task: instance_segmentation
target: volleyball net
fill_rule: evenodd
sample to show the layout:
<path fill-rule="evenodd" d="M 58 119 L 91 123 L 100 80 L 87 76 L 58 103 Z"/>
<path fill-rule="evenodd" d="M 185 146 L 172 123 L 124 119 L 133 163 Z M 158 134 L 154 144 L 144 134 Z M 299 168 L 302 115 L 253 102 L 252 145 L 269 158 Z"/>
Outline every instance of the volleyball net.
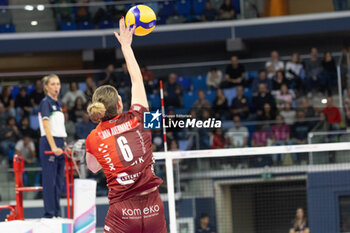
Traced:
<path fill-rule="evenodd" d="M 308 218 L 308 223 L 313 232 L 349 232 L 350 223 L 350 143 L 346 142 L 343 134 L 341 142 L 243 148 L 184 151 L 175 151 L 154 153 L 156 158 L 155 173 L 165 181 L 159 189 L 165 202 L 167 220 L 171 232 L 189 233 L 194 232 L 202 224 L 204 228 L 207 222 L 212 232 L 223 233 L 229 232 L 260 233 L 288 232 L 295 217 L 297 208 L 303 208 Z M 328 135 L 329 139 L 335 135 Z"/>

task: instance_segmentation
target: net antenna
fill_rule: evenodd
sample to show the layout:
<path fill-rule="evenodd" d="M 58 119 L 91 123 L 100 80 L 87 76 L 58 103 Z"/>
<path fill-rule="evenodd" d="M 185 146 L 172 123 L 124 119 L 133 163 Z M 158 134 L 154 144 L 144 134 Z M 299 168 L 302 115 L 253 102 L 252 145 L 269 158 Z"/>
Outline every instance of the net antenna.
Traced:
<path fill-rule="evenodd" d="M 166 167 L 166 171 L 167 177 L 166 175 L 167 184 L 168 200 L 169 206 L 170 232 L 177 232 L 176 220 L 175 197 L 174 179 L 173 170 L 173 161 L 169 156 L 165 156 Z M 167 149 L 166 133 L 165 122 L 165 115 L 164 102 L 163 87 L 163 83 L 161 79 L 160 84 L 160 95 L 161 99 L 162 115 L 162 125 L 163 129 L 164 145 L 164 153 L 166 154 L 168 150 Z"/>

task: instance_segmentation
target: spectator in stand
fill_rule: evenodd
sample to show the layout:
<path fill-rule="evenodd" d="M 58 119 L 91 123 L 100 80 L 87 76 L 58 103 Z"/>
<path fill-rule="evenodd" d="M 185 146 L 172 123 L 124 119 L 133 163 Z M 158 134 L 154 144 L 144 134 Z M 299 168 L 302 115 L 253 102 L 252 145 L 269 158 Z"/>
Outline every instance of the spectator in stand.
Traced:
<path fill-rule="evenodd" d="M 2 102 L 0 100 L 0 128 L 1 128 L 5 125 L 7 120 L 9 116 L 8 112 L 6 111 Z"/>
<path fill-rule="evenodd" d="M 172 141 L 171 139 L 169 151 L 179 151 L 179 149 L 177 141 L 174 139 Z"/>
<path fill-rule="evenodd" d="M 83 117 L 83 114 L 86 113 L 86 106 L 83 101 L 82 98 L 78 97 L 75 101 L 74 107 L 70 110 L 70 118 L 71 118 L 73 122 L 81 122 Z"/>
<path fill-rule="evenodd" d="M 213 8 L 209 0 L 205 3 L 205 8 L 202 14 L 202 20 L 205 21 L 216 21 L 218 18 L 218 14 L 217 10 Z"/>
<path fill-rule="evenodd" d="M 296 212 L 296 214 L 295 218 L 291 223 L 291 224 L 290 228 L 289 233 L 309 233 L 310 231 L 309 226 L 308 228 L 308 223 L 307 218 L 305 215 L 303 208 L 298 208 Z"/>
<path fill-rule="evenodd" d="M 76 8 L 76 22 L 79 22 L 90 21 L 90 15 L 89 11 L 88 6 L 80 6 Z M 81 4 L 88 4 L 89 2 L 89 0 L 78 0 L 78 3 Z"/>
<path fill-rule="evenodd" d="M 321 79 L 327 90 L 328 95 L 331 96 L 332 94 L 332 88 L 337 82 L 337 70 L 335 62 L 332 56 L 331 52 L 326 52 L 324 56 L 324 58 L 322 62 L 323 71 L 321 73 Z"/>
<path fill-rule="evenodd" d="M 56 18 L 59 25 L 62 22 L 73 22 L 74 20 L 74 18 L 73 7 L 57 7 L 55 8 L 54 9 L 56 14 Z M 72 0 L 57 0 L 56 3 L 59 4 L 68 4 L 72 3 Z"/>
<path fill-rule="evenodd" d="M 33 107 L 33 114 L 37 114 L 39 107 L 41 101 L 45 96 L 42 85 L 40 78 L 39 80 L 36 80 L 35 85 L 35 90 L 31 92 L 29 97 L 31 104 L 32 109 Z"/>
<path fill-rule="evenodd" d="M 288 61 L 286 64 L 286 69 L 285 67 L 286 74 L 286 78 L 289 85 L 290 86 L 297 89 L 303 87 L 302 82 L 303 77 L 304 79 L 302 72 L 303 74 L 303 65 L 302 65 L 300 57 L 298 53 L 293 53 L 291 61 Z"/>
<path fill-rule="evenodd" d="M 91 102 L 92 98 L 92 96 L 97 87 L 96 86 L 94 81 L 92 77 L 88 77 L 86 80 L 86 89 L 85 93 L 87 101 L 87 102 Z"/>
<path fill-rule="evenodd" d="M 284 109 L 285 104 L 287 103 L 291 104 L 295 97 L 294 92 L 288 89 L 287 85 L 282 83 L 280 91 L 277 92 L 275 96 L 277 107 L 280 111 L 283 107 Z"/>
<path fill-rule="evenodd" d="M 211 144 L 210 148 L 212 149 L 216 149 L 225 148 L 226 144 L 226 141 L 225 137 L 221 128 L 215 128 L 212 137 Z"/>
<path fill-rule="evenodd" d="M 271 105 L 269 103 L 265 103 L 263 107 L 263 111 L 261 116 L 260 114 L 257 119 L 260 121 L 271 121 L 275 120 L 276 114 L 274 110 L 273 112 Z"/>
<path fill-rule="evenodd" d="M 272 125 L 271 129 L 272 135 L 272 145 L 285 145 L 289 143 L 290 139 L 290 129 L 289 125 L 285 124 L 284 121 L 283 117 L 281 115 L 277 115 L 276 118 L 276 124 Z M 285 158 L 285 154 L 275 154 L 273 155 L 272 156 L 273 164 L 276 165 L 280 165 L 281 159 L 282 157 Z"/>
<path fill-rule="evenodd" d="M 16 125 L 16 119 L 12 116 L 7 119 L 6 125 L 4 125 L 1 131 L 0 139 L 0 148 L 2 153 L 6 158 L 7 156 L 10 162 L 11 162 L 13 158 L 13 154 L 9 154 L 10 150 L 15 148 L 16 143 L 22 136 L 17 126 Z"/>
<path fill-rule="evenodd" d="M 280 91 L 281 87 L 283 84 L 287 84 L 288 86 L 288 83 L 284 75 L 284 72 L 282 71 L 278 71 L 276 72 L 276 76 L 272 81 L 272 93 L 276 93 L 276 92 Z"/>
<path fill-rule="evenodd" d="M 225 136 L 227 140 L 227 145 L 228 147 L 237 148 L 246 147 L 248 146 L 248 142 L 249 132 L 247 128 L 247 127 L 241 125 L 241 119 L 239 115 L 236 115 L 233 117 L 234 127 L 229 129 L 226 133 Z"/>
<path fill-rule="evenodd" d="M 254 95 L 256 95 L 258 93 L 259 89 L 259 85 L 264 83 L 270 93 L 271 89 L 272 91 L 272 81 L 269 79 L 267 79 L 266 72 L 265 70 L 260 70 L 258 74 L 258 78 L 254 79 L 252 86 L 252 90 Z"/>
<path fill-rule="evenodd" d="M 244 84 L 245 74 L 245 69 L 243 65 L 239 63 L 238 57 L 236 56 L 232 56 L 231 59 L 231 64 L 226 67 L 225 79 L 224 79 L 220 85 L 221 88 L 230 88 L 238 85 L 242 85 Z"/>
<path fill-rule="evenodd" d="M 258 127 L 257 125 L 257 130 L 253 133 L 252 138 L 252 142 L 251 142 L 253 147 L 256 147 L 267 146 L 268 140 L 271 139 L 271 133 L 266 129 L 268 128 L 261 125 L 259 125 Z"/>
<path fill-rule="evenodd" d="M 301 104 L 301 111 L 303 111 L 306 118 L 311 118 L 316 116 L 315 110 L 313 106 L 309 104 L 309 103 L 308 99 L 304 97 L 303 99 L 302 97 Z"/>
<path fill-rule="evenodd" d="M 113 64 L 109 64 L 106 68 L 104 73 L 97 77 L 97 82 L 98 86 L 107 85 L 111 85 L 116 87 L 117 78 L 117 77 L 114 71 L 115 69 L 114 65 Z M 117 86 L 118 88 L 119 86 L 119 85 Z"/>
<path fill-rule="evenodd" d="M 146 92 L 152 94 L 154 90 L 154 75 L 152 71 L 148 69 L 144 64 L 142 67 L 141 65 L 141 71 L 145 88 Z"/>
<path fill-rule="evenodd" d="M 296 115 L 296 111 L 292 109 L 291 104 L 289 102 L 285 102 L 283 110 L 280 113 L 280 114 L 284 119 L 286 124 L 289 125 L 293 125 L 295 120 Z"/>
<path fill-rule="evenodd" d="M 70 82 L 70 91 L 67 92 L 62 99 L 62 101 L 66 106 L 68 109 L 69 110 L 73 109 L 74 106 L 77 99 L 78 98 L 80 97 L 85 105 L 86 101 L 86 98 L 84 94 L 81 90 L 78 89 L 78 86 L 76 82 L 72 82 L 71 84 Z"/>
<path fill-rule="evenodd" d="M 78 139 L 85 139 L 96 126 L 96 125 L 89 120 L 89 117 L 87 113 L 83 113 L 82 118 L 82 122 L 77 123 L 76 128 L 76 134 Z"/>
<path fill-rule="evenodd" d="M 199 90 L 198 93 L 198 99 L 193 103 L 192 108 L 196 110 L 200 116 L 201 115 L 202 115 L 203 110 L 210 110 L 211 106 L 211 104 L 205 97 L 205 92 L 203 90 Z"/>
<path fill-rule="evenodd" d="M 15 107 L 15 103 L 11 95 L 11 90 L 10 86 L 3 86 L 3 88 L 0 97 L 0 102 L 2 102 L 4 106 L 6 111 L 8 111 L 8 114 L 11 116 L 15 117 L 16 115 Z"/>
<path fill-rule="evenodd" d="M 322 70 L 321 61 L 318 57 L 318 52 L 317 48 L 312 48 L 311 51 L 310 56 L 311 56 L 310 60 L 305 60 L 306 85 L 308 96 L 309 97 L 313 96 L 312 95 L 312 89 L 315 88 L 319 88 L 322 83 L 320 80 L 320 74 Z"/>
<path fill-rule="evenodd" d="M 29 119 L 26 115 L 26 117 L 23 117 L 20 122 L 19 129 L 21 135 L 25 135 L 28 136 L 34 140 L 35 143 L 39 138 L 39 136 L 38 131 L 34 131 L 31 127 L 30 129 L 29 120 Z"/>
<path fill-rule="evenodd" d="M 220 19 L 225 20 L 229 20 L 237 18 L 235 12 L 234 7 L 231 2 L 231 0 L 225 0 L 223 4 L 221 5 L 220 10 Z"/>
<path fill-rule="evenodd" d="M 200 219 L 200 223 L 198 229 L 197 227 L 196 233 L 215 233 L 214 229 L 209 226 L 209 224 L 210 220 L 208 215 L 204 213 L 202 213 Z"/>
<path fill-rule="evenodd" d="M 21 117 L 30 115 L 31 109 L 31 105 L 30 100 L 27 94 L 26 88 L 21 86 L 19 94 L 17 96 L 15 101 L 16 113 L 17 113 L 16 115 L 17 117 L 21 116 Z"/>
<path fill-rule="evenodd" d="M 247 119 L 249 116 L 250 111 L 249 108 L 249 102 L 247 98 L 243 95 L 244 91 L 243 86 L 237 86 L 236 91 L 237 95 L 236 96 L 232 101 L 230 109 L 231 114 L 232 118 L 234 115 L 239 115 L 241 119 Z"/>
<path fill-rule="evenodd" d="M 271 79 L 276 76 L 276 72 L 279 71 L 284 71 L 284 64 L 283 62 L 279 60 L 279 55 L 277 51 L 275 50 L 271 52 L 271 58 L 270 60 L 266 62 L 265 66 L 268 73 L 267 77 L 270 79 Z"/>
<path fill-rule="evenodd" d="M 212 87 L 210 88 L 215 89 L 219 88 L 219 86 L 222 80 L 222 72 L 215 67 L 214 67 L 208 72 L 207 76 L 206 81 L 207 86 Z"/>
<path fill-rule="evenodd" d="M 36 167 L 36 162 L 37 162 L 35 146 L 32 138 L 28 135 L 24 135 L 23 139 L 21 139 L 16 143 L 15 148 L 16 154 L 20 155 L 22 156 L 25 163 L 25 168 L 32 167 Z M 34 185 L 35 176 L 35 172 L 31 171 L 33 172 L 25 172 L 23 178 L 23 182 L 25 186 L 30 186 Z"/>
<path fill-rule="evenodd" d="M 339 109 L 335 106 L 333 105 L 333 101 L 332 97 L 328 97 L 327 100 L 327 104 L 325 108 L 321 111 L 326 115 L 327 119 L 327 120 L 330 126 L 330 130 L 339 130 L 340 128 L 341 117 Z"/>
<path fill-rule="evenodd" d="M 198 128 L 197 131 L 200 136 L 199 139 L 199 149 L 209 149 L 210 147 L 210 132 L 208 128 L 201 127 L 203 128 Z M 211 116 L 209 110 L 210 109 L 205 109 L 201 111 L 200 119 L 203 121 L 204 121 L 208 120 Z"/>
<path fill-rule="evenodd" d="M 268 146 L 272 143 L 271 136 L 270 127 L 267 125 L 257 125 L 256 130 L 253 134 L 252 137 L 251 145 L 254 147 L 261 147 Z M 261 167 L 270 166 L 272 163 L 272 157 L 268 156 L 255 156 L 251 158 L 251 162 L 253 165 L 253 167 Z"/>
<path fill-rule="evenodd" d="M 305 115 L 303 111 L 299 111 L 298 110 L 296 119 L 297 119 L 296 123 L 291 127 L 291 142 L 294 144 L 303 144 L 307 143 L 307 136 L 309 131 L 311 130 L 310 125 L 309 123 L 305 121 Z"/>
<path fill-rule="evenodd" d="M 212 108 L 215 114 L 215 118 L 219 119 L 224 118 L 226 118 L 228 115 L 228 103 L 227 99 L 224 94 L 222 90 L 223 89 L 218 89 L 216 93 L 216 96 L 214 100 L 213 106 Z"/>
<path fill-rule="evenodd" d="M 289 143 L 290 137 L 290 126 L 286 124 L 285 123 L 283 118 L 281 115 L 277 115 L 276 118 L 276 124 L 272 125 L 271 129 L 272 135 L 272 143 L 275 145 L 283 145 L 287 144 L 288 141 Z"/>
<path fill-rule="evenodd" d="M 65 121 L 65 125 L 67 136 L 66 141 L 67 143 L 71 143 L 71 142 L 75 141 L 76 137 L 76 126 L 74 122 L 69 119 L 69 115 L 68 112 L 64 112 Z"/>
<path fill-rule="evenodd" d="M 182 105 L 182 87 L 177 83 L 176 78 L 177 78 L 176 74 L 172 73 L 171 73 L 168 78 L 168 82 L 164 85 L 164 89 L 165 105 L 168 106 L 181 107 Z"/>
<path fill-rule="evenodd" d="M 253 101 L 254 108 L 258 117 L 262 115 L 263 113 L 263 108 L 266 102 L 267 103 L 271 105 L 272 111 L 275 111 L 276 107 L 275 100 L 273 96 L 271 95 L 266 86 L 264 83 L 260 83 L 262 84 L 259 84 L 259 92 L 254 96 L 252 101 Z"/>

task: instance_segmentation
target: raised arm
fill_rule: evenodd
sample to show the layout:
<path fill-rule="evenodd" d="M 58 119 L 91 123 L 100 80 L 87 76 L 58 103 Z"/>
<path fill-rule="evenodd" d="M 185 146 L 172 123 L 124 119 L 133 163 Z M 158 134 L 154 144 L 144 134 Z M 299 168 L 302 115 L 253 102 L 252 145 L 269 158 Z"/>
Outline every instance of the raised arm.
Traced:
<path fill-rule="evenodd" d="M 139 104 L 148 109 L 148 104 L 147 97 L 140 68 L 137 62 L 131 47 L 132 39 L 135 28 L 130 29 L 130 22 L 126 28 L 125 24 L 124 17 L 119 20 L 120 35 L 116 32 L 114 33 L 119 42 L 120 42 L 122 51 L 124 56 L 131 79 L 132 86 L 131 95 L 131 105 L 135 104 Z"/>

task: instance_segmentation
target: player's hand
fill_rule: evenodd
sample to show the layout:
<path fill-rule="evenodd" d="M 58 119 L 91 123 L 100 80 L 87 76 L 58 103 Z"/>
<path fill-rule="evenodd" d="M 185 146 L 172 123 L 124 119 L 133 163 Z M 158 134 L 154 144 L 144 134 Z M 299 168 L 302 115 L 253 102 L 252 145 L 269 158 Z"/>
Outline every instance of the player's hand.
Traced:
<path fill-rule="evenodd" d="M 122 46 L 130 46 L 132 42 L 132 39 L 135 28 L 135 24 L 134 26 L 131 30 L 130 27 L 130 21 L 127 22 L 127 26 L 125 25 L 125 21 L 124 17 L 122 17 L 119 22 L 119 27 L 120 33 L 114 32 L 115 36 L 118 40 Z"/>
<path fill-rule="evenodd" d="M 59 156 L 63 154 L 63 150 L 60 148 L 56 148 L 58 147 L 54 148 L 53 147 L 52 152 L 57 156 Z"/>

